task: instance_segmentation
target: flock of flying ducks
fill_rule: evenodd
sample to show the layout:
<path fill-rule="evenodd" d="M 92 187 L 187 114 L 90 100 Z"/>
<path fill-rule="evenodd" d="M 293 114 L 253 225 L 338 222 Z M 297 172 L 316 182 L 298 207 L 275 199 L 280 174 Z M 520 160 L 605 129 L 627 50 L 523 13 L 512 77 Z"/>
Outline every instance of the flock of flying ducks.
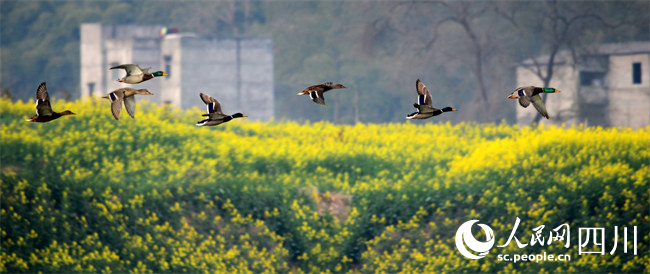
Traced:
<path fill-rule="evenodd" d="M 136 105 L 135 95 L 154 95 L 146 89 L 136 89 L 126 87 L 115 90 L 103 97 L 109 99 L 111 103 L 111 111 L 115 120 L 119 120 L 122 104 L 133 119 Z M 416 82 L 417 102 L 413 104 L 417 111 L 407 115 L 405 119 L 426 119 L 446 112 L 457 111 L 450 106 L 440 109 L 433 107 L 431 96 L 426 86 L 418 78 Z M 550 119 L 540 94 L 561 92 L 557 89 L 528 86 L 518 88 L 506 98 L 513 99 L 518 99 L 520 105 L 525 108 L 532 103 L 536 110 L 544 117 Z M 54 112 L 51 107 L 45 81 L 38 86 L 36 93 L 36 115 L 26 120 L 32 122 L 48 122 L 66 115 L 74 115 L 73 111 Z M 202 115 L 207 118 L 196 123 L 197 126 L 215 126 L 229 121 L 235 118 L 248 117 L 240 112 L 232 115 L 223 114 L 219 100 L 200 92 L 200 97 L 207 107 L 207 113 Z M 117 81 L 130 84 L 138 84 L 153 78 L 169 75 L 162 71 L 149 72 L 150 68 L 142 69 L 136 64 L 125 64 L 112 67 L 109 69 L 122 69 L 126 70 L 126 76 Z M 325 102 L 324 93 L 333 89 L 342 89 L 347 87 L 340 84 L 334 84 L 330 82 L 311 86 L 302 91 L 297 95 L 308 95 L 314 103 L 327 106 Z"/>

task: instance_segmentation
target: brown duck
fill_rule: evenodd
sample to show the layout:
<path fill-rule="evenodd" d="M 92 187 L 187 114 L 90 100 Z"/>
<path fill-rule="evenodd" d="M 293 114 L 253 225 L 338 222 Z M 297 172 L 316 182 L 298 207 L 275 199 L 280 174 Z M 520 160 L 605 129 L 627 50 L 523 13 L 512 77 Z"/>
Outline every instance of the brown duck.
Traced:
<path fill-rule="evenodd" d="M 408 115 L 407 115 L 406 119 L 425 119 L 442 114 L 444 112 L 456 111 L 457 110 L 451 107 L 447 107 L 440 109 L 433 107 L 432 102 L 431 96 L 426 86 L 417 78 L 416 85 L 416 90 L 418 94 L 418 102 L 413 104 L 417 111 Z"/>
<path fill-rule="evenodd" d="M 303 95 L 308 94 L 313 102 L 319 104 L 327 106 L 324 99 L 324 92 L 334 89 L 341 89 L 346 87 L 340 84 L 334 84 L 331 82 L 327 82 L 325 83 L 311 86 L 296 95 Z"/>
<path fill-rule="evenodd" d="M 38 87 L 36 93 L 36 113 L 37 114 L 26 120 L 32 122 L 48 122 L 59 118 L 66 115 L 74 115 L 73 111 L 67 110 L 59 113 L 53 111 L 51 107 L 50 101 L 45 82 L 42 82 Z"/>
<path fill-rule="evenodd" d="M 115 90 L 106 96 L 102 97 L 111 100 L 111 110 L 115 120 L 119 120 L 120 113 L 122 108 L 123 103 L 128 113 L 133 119 L 136 105 L 135 95 L 154 95 L 146 89 L 135 89 L 126 87 Z"/>

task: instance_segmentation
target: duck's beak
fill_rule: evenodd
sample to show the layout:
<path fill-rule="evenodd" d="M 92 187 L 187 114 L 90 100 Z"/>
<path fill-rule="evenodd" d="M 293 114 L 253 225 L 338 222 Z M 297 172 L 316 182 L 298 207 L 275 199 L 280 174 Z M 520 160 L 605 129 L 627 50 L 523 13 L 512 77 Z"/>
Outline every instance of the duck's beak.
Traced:
<path fill-rule="evenodd" d="M 456 111 L 458 109 L 452 108 L 452 111 Z"/>
<path fill-rule="evenodd" d="M 559 90 L 555 89 L 555 93 L 558 93 L 562 91 Z"/>
<path fill-rule="evenodd" d="M 104 96 L 101 98 L 109 99 L 110 100 L 109 96 L 107 95 L 108 96 Z"/>
<path fill-rule="evenodd" d="M 513 99 L 517 99 L 518 97 L 514 95 L 510 95 L 506 98 Z"/>
<path fill-rule="evenodd" d="M 125 83 L 125 80 L 117 80 L 118 82 Z"/>
<path fill-rule="evenodd" d="M 244 113 L 242 117 L 249 117 L 246 115 Z"/>
<path fill-rule="evenodd" d="M 147 91 L 145 94 L 146 95 L 155 95 L 152 93 Z"/>
<path fill-rule="evenodd" d="M 168 74 L 163 72 L 162 76 L 168 76 Z"/>
<path fill-rule="evenodd" d="M 296 94 L 298 95 L 303 95 L 305 93 L 300 92 L 298 93 Z"/>

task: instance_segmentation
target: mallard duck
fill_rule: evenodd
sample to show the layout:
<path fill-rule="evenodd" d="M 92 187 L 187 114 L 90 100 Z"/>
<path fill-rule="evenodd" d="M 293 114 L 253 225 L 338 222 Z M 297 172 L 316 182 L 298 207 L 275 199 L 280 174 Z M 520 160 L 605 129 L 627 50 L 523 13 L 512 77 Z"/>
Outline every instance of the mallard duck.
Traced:
<path fill-rule="evenodd" d="M 334 84 L 331 82 L 326 82 L 326 83 L 315 85 L 309 87 L 297 94 L 298 95 L 302 95 L 309 94 L 312 101 L 315 103 L 327 106 L 325 102 L 323 94 L 328 91 L 332 89 L 341 89 L 346 87 L 340 84 Z"/>
<path fill-rule="evenodd" d="M 456 111 L 457 110 L 451 107 L 447 107 L 440 109 L 433 107 L 432 103 L 431 96 L 426 86 L 417 78 L 416 85 L 416 90 L 418 94 L 418 102 L 413 105 L 417 110 L 416 112 L 407 115 L 406 119 L 426 119 L 435 116 L 439 115 L 444 112 Z"/>
<path fill-rule="evenodd" d="M 151 79 L 155 77 L 163 76 L 167 76 L 169 75 L 162 71 L 157 71 L 153 73 L 148 72 L 150 68 L 141 69 L 138 64 L 124 64 L 116 66 L 109 68 L 112 69 L 124 69 L 127 73 L 125 77 L 117 81 L 130 84 L 136 84 Z"/>
<path fill-rule="evenodd" d="M 507 98 L 512 99 L 518 99 L 520 105 L 525 108 L 529 106 L 531 102 L 535 108 L 541 115 L 547 119 L 550 119 L 542 99 L 539 94 L 544 93 L 556 93 L 561 91 L 553 88 L 545 88 L 530 86 L 526 87 L 520 87 L 511 93 Z"/>
<path fill-rule="evenodd" d="M 206 105 L 207 109 L 207 113 L 201 116 L 208 116 L 208 118 L 201 121 L 197 122 L 196 126 L 213 126 L 221 124 L 229 121 L 235 118 L 248 117 L 241 113 L 236 113 L 232 115 L 227 115 L 222 112 L 220 103 L 215 99 L 205 94 L 200 93 L 200 97 Z"/>
<path fill-rule="evenodd" d="M 134 119 L 134 115 L 136 104 L 135 95 L 154 95 L 146 89 L 136 89 L 125 87 L 113 91 L 106 96 L 102 97 L 111 100 L 111 110 L 115 120 L 119 120 L 120 113 L 122 108 L 123 103 L 129 115 Z"/>
<path fill-rule="evenodd" d="M 73 111 L 67 110 L 59 113 L 53 111 L 51 107 L 50 101 L 45 82 L 42 82 L 38 87 L 36 93 L 36 115 L 35 115 L 26 120 L 32 122 L 48 122 L 56 119 L 66 115 L 74 115 Z"/>

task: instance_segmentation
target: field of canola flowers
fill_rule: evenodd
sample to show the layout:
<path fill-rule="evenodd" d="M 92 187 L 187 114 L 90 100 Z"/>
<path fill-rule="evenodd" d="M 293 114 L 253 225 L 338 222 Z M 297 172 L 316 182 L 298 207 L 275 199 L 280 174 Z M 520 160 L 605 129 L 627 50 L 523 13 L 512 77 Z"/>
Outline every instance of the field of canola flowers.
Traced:
<path fill-rule="evenodd" d="M 429 123 L 335 125 L 327 123 L 251 122 L 243 118 L 214 128 L 200 128 L 193 125 L 201 117 L 198 109 L 185 112 L 139 101 L 135 120 L 126 117 L 117 123 L 111 117 L 108 101 L 74 102 L 53 101 L 54 110 L 70 109 L 78 114 L 41 125 L 23 121 L 34 113 L 34 104 L 0 100 L 1 161 L 0 272 L 188 272 L 211 271 L 272 272 L 479 271 L 649 272 L 650 126 L 640 130 L 623 129 L 535 127 L 463 123 L 457 125 Z M 545 225 L 544 236 L 561 223 L 570 224 L 570 248 L 564 248 L 564 243 L 520 248 L 515 244 L 493 249 L 484 259 L 472 260 L 459 255 L 453 240 L 459 225 L 474 218 L 494 229 L 498 246 L 505 243 L 518 216 L 521 220 L 516 237 L 528 244 L 534 227 Z M 578 254 L 578 231 L 579 227 L 606 227 L 606 254 Z M 570 254 L 571 262 L 554 261 L 510 263 L 496 260 L 499 253 L 543 254 Z M 615 227 L 638 227 L 637 255 L 633 255 L 631 233 L 628 238 L 628 253 L 624 253 L 620 232 L 616 253 L 610 255 Z"/>

